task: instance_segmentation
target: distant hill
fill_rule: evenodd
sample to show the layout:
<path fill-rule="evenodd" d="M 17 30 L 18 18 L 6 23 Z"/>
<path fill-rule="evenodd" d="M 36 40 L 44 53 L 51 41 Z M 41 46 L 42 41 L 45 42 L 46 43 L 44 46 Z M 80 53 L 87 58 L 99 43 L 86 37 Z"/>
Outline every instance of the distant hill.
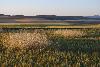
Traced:
<path fill-rule="evenodd" d="M 17 15 L 13 15 L 15 16 L 8 15 L 0 14 L 0 19 L 22 19 L 26 18 L 34 20 L 100 20 L 100 16 L 97 15 L 93 16 L 63 16 L 49 15 L 41 15 L 31 16 Z"/>
<path fill-rule="evenodd" d="M 98 15 L 94 15 L 96 16 L 85 16 L 88 18 L 96 19 L 100 19 L 100 16 Z"/>

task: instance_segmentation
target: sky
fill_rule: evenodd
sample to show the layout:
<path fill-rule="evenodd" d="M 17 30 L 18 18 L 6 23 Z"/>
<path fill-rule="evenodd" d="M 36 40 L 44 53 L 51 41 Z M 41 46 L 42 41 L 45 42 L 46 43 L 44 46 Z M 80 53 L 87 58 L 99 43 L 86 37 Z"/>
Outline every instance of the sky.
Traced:
<path fill-rule="evenodd" d="M 10 15 L 8 14 L 13 15 L 24 15 L 28 16 L 39 15 L 52 15 L 67 16 L 90 16 L 98 14 L 100 15 L 100 0 L 0 0 L 0 14 L 5 14 Z"/>

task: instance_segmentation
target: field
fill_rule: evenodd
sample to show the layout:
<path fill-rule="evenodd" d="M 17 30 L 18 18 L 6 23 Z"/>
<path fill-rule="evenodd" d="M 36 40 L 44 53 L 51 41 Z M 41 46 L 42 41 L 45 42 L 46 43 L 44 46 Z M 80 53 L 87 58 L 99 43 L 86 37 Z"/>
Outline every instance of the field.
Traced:
<path fill-rule="evenodd" d="M 0 67 L 100 67 L 100 24 L 90 24 L 76 25 L 70 24 L 72 25 L 56 24 L 25 24 L 21 23 L 23 24 L 0 24 Z"/>

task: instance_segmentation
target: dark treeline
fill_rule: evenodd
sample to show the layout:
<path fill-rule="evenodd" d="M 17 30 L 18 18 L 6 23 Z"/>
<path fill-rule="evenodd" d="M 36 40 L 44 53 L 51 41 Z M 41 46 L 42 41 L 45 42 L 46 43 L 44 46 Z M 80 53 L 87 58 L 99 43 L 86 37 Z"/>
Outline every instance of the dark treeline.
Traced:
<path fill-rule="evenodd" d="M 0 18 L 15 18 L 13 19 L 20 18 L 34 18 L 32 19 L 37 18 L 37 19 L 40 18 L 46 20 L 85 20 L 83 19 L 87 20 L 91 19 L 90 20 L 92 19 L 93 20 L 100 20 L 100 18 L 92 18 L 95 16 L 63 16 L 49 15 L 41 15 L 31 16 L 17 15 L 11 15 L 13 16 L 10 15 L 0 14 Z"/>
<path fill-rule="evenodd" d="M 18 15 L 12 15 L 14 16 L 8 15 L 0 14 L 0 18 L 41 18 L 47 20 L 75 20 L 86 19 L 86 17 L 80 16 L 62 16 L 50 15 L 42 15 L 30 16 Z"/>

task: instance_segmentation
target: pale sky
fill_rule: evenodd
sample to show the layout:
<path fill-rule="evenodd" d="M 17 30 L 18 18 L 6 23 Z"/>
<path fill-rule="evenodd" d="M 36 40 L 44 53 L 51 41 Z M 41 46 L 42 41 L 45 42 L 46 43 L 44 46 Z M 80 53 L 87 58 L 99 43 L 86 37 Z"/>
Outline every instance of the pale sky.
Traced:
<path fill-rule="evenodd" d="M 34 15 L 40 15 L 38 14 L 43 15 L 59 15 L 63 16 L 61 15 L 68 16 L 89 16 L 93 15 L 98 14 L 100 15 L 100 0 L 0 0 L 0 13 L 3 14 L 17 15 L 16 14 L 31 15 L 31 16 Z"/>

